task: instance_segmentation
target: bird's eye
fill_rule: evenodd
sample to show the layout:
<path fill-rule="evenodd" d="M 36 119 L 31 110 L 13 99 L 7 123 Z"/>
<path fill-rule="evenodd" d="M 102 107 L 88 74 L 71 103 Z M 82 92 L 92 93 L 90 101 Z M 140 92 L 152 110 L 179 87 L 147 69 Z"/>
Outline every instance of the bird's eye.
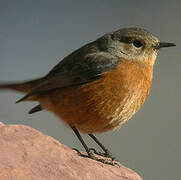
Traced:
<path fill-rule="evenodd" d="M 143 46 L 143 43 L 138 40 L 134 40 L 136 41 L 133 41 L 133 45 L 137 48 L 139 48 Z"/>

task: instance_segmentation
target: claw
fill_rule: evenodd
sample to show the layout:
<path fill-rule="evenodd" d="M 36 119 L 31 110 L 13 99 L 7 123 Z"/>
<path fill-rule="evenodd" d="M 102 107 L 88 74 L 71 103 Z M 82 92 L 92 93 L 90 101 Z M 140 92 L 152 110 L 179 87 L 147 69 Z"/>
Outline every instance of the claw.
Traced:
<path fill-rule="evenodd" d="M 120 167 L 120 166 L 116 161 L 115 163 L 111 157 L 111 160 L 97 158 L 96 155 L 95 157 L 91 151 L 91 149 L 94 153 L 99 155 L 99 154 L 94 148 L 90 148 L 89 151 L 90 152 L 86 155 L 82 153 L 77 149 L 73 148 L 73 150 L 77 151 L 78 155 L 82 157 L 89 158 L 103 163 L 104 164 L 113 165 L 111 166 L 116 166 Z M 100 153 L 103 154 L 105 153 Z"/>
<path fill-rule="evenodd" d="M 104 157 L 111 158 L 113 162 L 115 159 L 117 158 L 113 157 L 111 153 L 107 150 L 107 152 L 106 153 L 98 152 L 93 148 L 88 149 L 91 150 L 95 153 L 94 154 Z"/>

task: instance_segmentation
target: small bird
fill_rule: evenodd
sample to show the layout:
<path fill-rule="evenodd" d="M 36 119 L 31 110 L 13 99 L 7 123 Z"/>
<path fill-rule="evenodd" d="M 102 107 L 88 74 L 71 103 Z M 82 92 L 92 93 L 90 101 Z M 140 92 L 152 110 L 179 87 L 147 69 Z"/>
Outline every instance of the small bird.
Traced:
<path fill-rule="evenodd" d="M 39 101 L 39 105 L 30 110 L 30 114 L 40 111 L 44 109 L 52 112 L 56 115 L 72 129 L 84 147 L 88 155 L 86 155 L 77 151 L 81 156 L 88 157 L 107 164 L 111 164 L 114 159 L 111 154 L 98 140 L 92 133 L 100 133 L 115 129 L 121 126 L 126 122 L 138 111 L 145 101 L 149 93 L 152 82 L 153 68 L 159 48 L 175 46 L 175 44 L 171 43 L 160 42 L 156 37 L 146 30 L 141 28 L 125 28 L 114 32 L 106 34 L 94 41 L 83 46 L 66 57 L 61 61 L 45 76 L 34 80 L 17 83 L 8 83 L 0 85 L 0 89 L 11 89 L 25 93 L 25 96 L 16 102 L 27 101 Z M 79 132 L 88 134 L 102 149 L 105 153 L 101 153 L 92 148 L 88 148 Z M 105 160 L 105 158 L 99 158 L 93 153 L 110 158 L 111 161 Z"/>

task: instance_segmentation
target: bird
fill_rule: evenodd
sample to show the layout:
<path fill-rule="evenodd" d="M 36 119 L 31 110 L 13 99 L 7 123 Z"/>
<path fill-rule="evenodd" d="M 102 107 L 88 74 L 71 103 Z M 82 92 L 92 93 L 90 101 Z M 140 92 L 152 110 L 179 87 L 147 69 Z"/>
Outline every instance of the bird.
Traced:
<path fill-rule="evenodd" d="M 81 153 L 76 149 L 80 156 L 87 157 L 104 163 L 113 165 L 114 158 L 110 152 L 96 137 L 93 133 L 101 133 L 116 129 L 120 127 L 130 119 L 141 107 L 149 94 L 152 83 L 153 69 L 158 52 L 162 48 L 176 46 L 174 43 L 160 42 L 158 38 L 145 29 L 136 27 L 130 27 L 117 30 L 113 32 L 105 34 L 94 41 L 87 44 L 76 50 L 64 58 L 46 75 L 37 79 L 22 82 L 0 83 L 0 89 L 8 89 L 18 91 L 25 94 L 17 103 L 24 101 L 36 101 L 40 103 L 30 110 L 29 115 L 45 109 L 46 110 L 52 112 L 71 129 L 76 135 L 85 149 L 87 154 Z M 94 149 L 87 146 L 80 133 L 87 134 L 102 148 L 103 152 L 98 152 Z M 94 153 L 105 157 L 112 158 L 109 161 L 103 158 L 98 158 Z"/>

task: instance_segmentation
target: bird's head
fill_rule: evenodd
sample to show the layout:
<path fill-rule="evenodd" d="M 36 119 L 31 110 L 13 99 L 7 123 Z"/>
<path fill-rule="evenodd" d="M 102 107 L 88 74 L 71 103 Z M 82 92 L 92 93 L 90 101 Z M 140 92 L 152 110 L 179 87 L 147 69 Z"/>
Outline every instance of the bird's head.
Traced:
<path fill-rule="evenodd" d="M 157 37 L 156 37 L 146 30 L 141 28 L 125 28 L 114 32 L 106 34 L 97 40 L 100 42 L 100 45 L 103 50 L 108 52 L 112 55 L 121 59 L 129 60 L 132 61 L 136 61 L 144 65 L 153 65 L 154 63 L 159 49 L 164 47 L 168 47 L 175 46 L 175 44 L 171 43 L 160 42 Z"/>

